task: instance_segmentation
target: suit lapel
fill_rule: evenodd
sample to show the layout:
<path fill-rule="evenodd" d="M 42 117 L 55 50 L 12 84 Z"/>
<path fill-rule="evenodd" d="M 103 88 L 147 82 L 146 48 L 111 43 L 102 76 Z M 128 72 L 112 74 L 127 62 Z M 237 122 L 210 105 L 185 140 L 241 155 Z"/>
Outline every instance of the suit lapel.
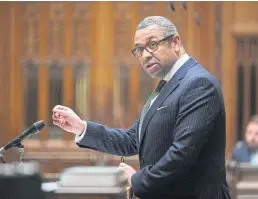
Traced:
<path fill-rule="evenodd" d="M 185 75 L 188 70 L 197 63 L 196 60 L 191 57 L 192 58 L 189 58 L 187 62 L 182 66 L 180 68 L 175 74 L 168 82 L 164 87 L 162 91 L 161 91 L 159 95 L 153 103 L 148 111 L 145 116 L 143 121 L 141 130 L 140 145 L 146 131 L 146 129 L 151 119 L 156 111 L 162 104 L 169 95 L 179 86 L 180 82 L 180 81 Z"/>

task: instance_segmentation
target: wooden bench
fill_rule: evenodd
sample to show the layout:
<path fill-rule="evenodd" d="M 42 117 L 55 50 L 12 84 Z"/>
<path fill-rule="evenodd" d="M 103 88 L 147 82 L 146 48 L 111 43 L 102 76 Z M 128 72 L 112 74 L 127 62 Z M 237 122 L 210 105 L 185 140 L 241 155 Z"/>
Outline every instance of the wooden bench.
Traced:
<path fill-rule="evenodd" d="M 228 164 L 227 171 L 227 179 L 230 187 L 232 198 L 233 199 L 251 199 L 258 198 L 258 167 L 250 164 L 233 162 L 233 161 Z"/>

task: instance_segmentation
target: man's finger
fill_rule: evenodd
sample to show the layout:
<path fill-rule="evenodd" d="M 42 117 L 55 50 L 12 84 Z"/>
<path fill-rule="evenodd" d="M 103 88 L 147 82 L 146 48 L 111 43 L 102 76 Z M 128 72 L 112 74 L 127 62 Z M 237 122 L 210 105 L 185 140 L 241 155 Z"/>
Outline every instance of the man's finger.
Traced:
<path fill-rule="evenodd" d="M 52 119 L 54 120 L 58 120 L 59 118 L 59 116 L 58 116 L 54 114 L 53 116 L 52 114 Z"/>
<path fill-rule="evenodd" d="M 62 109 L 62 106 L 61 105 L 57 105 L 52 109 L 55 110 Z"/>
<path fill-rule="evenodd" d="M 53 111 L 60 110 L 67 110 L 69 108 L 61 105 L 56 105 L 53 109 Z"/>
<path fill-rule="evenodd" d="M 60 126 L 59 125 L 59 121 L 57 120 L 53 120 L 53 124 L 56 125 Z"/>
<path fill-rule="evenodd" d="M 58 117 L 65 116 L 63 117 L 68 116 L 68 115 L 70 113 L 65 110 L 58 110 L 58 109 L 54 111 L 55 116 L 57 114 L 60 116 Z"/>

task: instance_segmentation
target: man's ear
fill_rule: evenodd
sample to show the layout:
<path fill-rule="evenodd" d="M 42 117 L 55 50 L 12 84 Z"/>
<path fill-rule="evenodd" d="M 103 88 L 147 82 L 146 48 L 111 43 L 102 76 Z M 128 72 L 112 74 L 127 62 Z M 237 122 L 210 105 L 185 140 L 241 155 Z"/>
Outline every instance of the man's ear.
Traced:
<path fill-rule="evenodd" d="M 171 44 L 175 51 L 178 52 L 180 51 L 181 41 L 179 35 L 176 35 L 172 38 L 171 43 Z"/>

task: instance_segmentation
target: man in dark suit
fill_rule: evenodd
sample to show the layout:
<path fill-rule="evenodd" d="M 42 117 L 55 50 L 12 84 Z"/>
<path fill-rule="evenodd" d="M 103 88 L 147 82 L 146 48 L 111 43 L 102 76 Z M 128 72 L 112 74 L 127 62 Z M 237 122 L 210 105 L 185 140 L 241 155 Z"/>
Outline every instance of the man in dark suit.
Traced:
<path fill-rule="evenodd" d="M 155 16 L 145 18 L 137 27 L 134 43 L 135 47 L 132 51 L 133 55 L 138 58 L 143 68 L 151 77 L 161 79 L 160 83 L 144 106 L 139 117 L 131 128 L 126 130 L 112 129 L 100 124 L 89 121 L 83 121 L 69 108 L 58 105 L 53 109 L 53 123 L 66 130 L 75 133 L 77 146 L 93 149 L 98 151 L 121 156 L 129 156 L 139 154 L 140 168 L 138 172 L 125 163 L 121 163 L 120 168 L 127 174 L 129 183 L 135 195 L 142 199 L 185 199 L 189 198 L 204 199 L 215 199 L 230 198 L 225 172 L 225 141 L 226 137 L 225 128 L 225 110 L 223 98 L 220 86 L 217 80 L 208 72 L 193 58 L 188 56 L 183 46 L 176 28 L 169 20 L 163 17 Z"/>

